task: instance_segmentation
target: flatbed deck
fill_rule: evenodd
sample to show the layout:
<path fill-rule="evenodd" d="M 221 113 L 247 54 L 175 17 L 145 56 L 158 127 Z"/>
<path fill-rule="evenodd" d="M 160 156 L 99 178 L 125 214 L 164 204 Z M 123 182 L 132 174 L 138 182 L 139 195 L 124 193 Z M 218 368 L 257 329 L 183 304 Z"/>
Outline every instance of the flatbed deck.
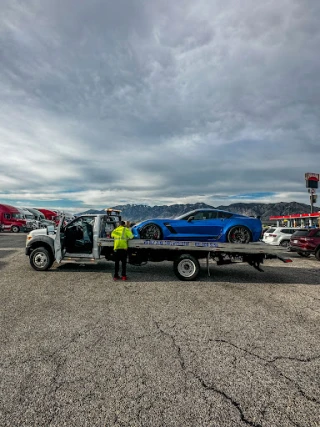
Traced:
<path fill-rule="evenodd" d="M 128 242 L 128 248 L 141 249 L 156 249 L 177 250 L 181 249 L 185 250 L 198 251 L 232 253 L 259 254 L 271 254 L 284 256 L 289 253 L 287 249 L 280 246 L 269 245 L 263 242 L 254 242 L 246 244 L 223 243 L 217 242 L 180 241 L 170 240 L 153 240 L 133 239 Z M 98 238 L 98 245 L 104 247 L 113 247 L 114 242 L 113 239 L 103 238 Z"/>

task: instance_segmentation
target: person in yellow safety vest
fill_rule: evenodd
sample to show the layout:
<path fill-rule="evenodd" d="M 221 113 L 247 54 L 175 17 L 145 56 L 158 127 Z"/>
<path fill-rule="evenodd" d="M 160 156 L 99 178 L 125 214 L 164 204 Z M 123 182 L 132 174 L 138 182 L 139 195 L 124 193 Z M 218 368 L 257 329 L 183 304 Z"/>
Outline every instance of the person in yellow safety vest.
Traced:
<path fill-rule="evenodd" d="M 115 267 L 114 276 L 113 280 L 120 280 L 119 274 L 119 270 L 120 262 L 121 261 L 122 274 L 121 279 L 123 280 L 127 280 L 126 271 L 127 258 L 128 240 L 133 239 L 133 235 L 130 229 L 125 226 L 126 224 L 123 220 L 118 227 L 112 231 L 111 236 L 114 240 L 114 251 Z"/>

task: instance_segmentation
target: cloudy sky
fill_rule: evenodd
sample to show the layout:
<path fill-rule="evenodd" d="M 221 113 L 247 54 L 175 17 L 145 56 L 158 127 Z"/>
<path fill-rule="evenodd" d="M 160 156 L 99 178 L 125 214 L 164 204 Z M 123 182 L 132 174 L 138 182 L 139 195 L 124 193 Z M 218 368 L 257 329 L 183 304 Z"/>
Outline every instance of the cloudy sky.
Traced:
<path fill-rule="evenodd" d="M 278 202 L 283 201 L 309 202 L 304 179 L 305 172 L 320 172 L 320 0 L 115 0 L 0 0 L 1 11 L 0 18 L 0 203 L 43 207 L 50 206 L 70 208 L 87 207 L 104 207 L 127 203 L 155 205 L 204 201 L 214 206 L 242 201 Z"/>

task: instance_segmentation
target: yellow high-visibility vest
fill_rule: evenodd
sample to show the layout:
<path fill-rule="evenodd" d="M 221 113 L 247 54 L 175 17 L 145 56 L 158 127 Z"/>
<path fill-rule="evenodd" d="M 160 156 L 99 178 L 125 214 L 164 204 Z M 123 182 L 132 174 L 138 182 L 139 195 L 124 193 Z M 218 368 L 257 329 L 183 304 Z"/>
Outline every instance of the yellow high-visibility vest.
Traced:
<path fill-rule="evenodd" d="M 120 226 L 113 230 L 112 234 L 111 232 L 111 237 L 114 238 L 114 250 L 121 249 L 127 249 L 128 247 L 128 240 L 133 239 L 133 235 L 130 229 L 127 228 L 123 226 Z"/>

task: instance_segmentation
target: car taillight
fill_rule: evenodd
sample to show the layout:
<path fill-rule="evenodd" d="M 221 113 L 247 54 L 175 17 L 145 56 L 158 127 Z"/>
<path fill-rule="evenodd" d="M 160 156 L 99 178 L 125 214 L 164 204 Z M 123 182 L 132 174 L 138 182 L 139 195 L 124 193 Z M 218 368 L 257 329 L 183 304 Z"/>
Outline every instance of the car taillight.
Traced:
<path fill-rule="evenodd" d="M 277 235 L 275 234 L 269 234 L 269 237 L 277 237 Z"/>

